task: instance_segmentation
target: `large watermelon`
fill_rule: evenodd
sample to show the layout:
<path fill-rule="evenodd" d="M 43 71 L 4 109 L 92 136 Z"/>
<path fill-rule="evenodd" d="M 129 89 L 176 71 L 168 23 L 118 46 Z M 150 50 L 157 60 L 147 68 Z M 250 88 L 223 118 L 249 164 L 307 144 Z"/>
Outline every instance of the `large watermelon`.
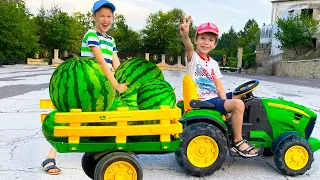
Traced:
<path fill-rule="evenodd" d="M 55 125 L 56 126 L 65 126 L 69 125 L 67 123 L 65 124 L 56 123 L 54 120 L 54 116 L 58 111 L 59 110 L 55 110 L 51 112 L 45 117 L 45 118 L 42 125 L 42 131 L 44 135 L 47 140 L 50 140 L 58 142 L 67 142 L 67 137 L 55 137 L 53 134 Z"/>
<path fill-rule="evenodd" d="M 55 115 L 58 111 L 59 110 L 54 110 L 48 114 L 45 118 L 42 125 L 42 130 L 43 134 L 47 140 L 49 140 L 57 142 L 67 142 L 68 140 L 68 138 L 66 137 L 56 137 L 53 135 L 54 131 L 54 127 L 57 126 L 68 126 L 68 123 L 56 123 L 54 119 Z M 91 138 L 87 137 L 81 137 L 80 140 L 81 143 L 85 143 L 92 142 Z M 89 124 L 83 123 L 82 126 L 85 126 Z"/>
<path fill-rule="evenodd" d="M 147 82 L 140 87 L 138 91 L 137 97 L 137 101 L 138 107 L 140 110 L 153 109 L 158 109 L 163 105 L 167 105 L 171 108 L 175 107 L 176 101 L 176 97 L 174 91 L 172 87 L 169 83 L 164 80 L 155 79 Z"/>
<path fill-rule="evenodd" d="M 161 70 L 153 63 L 145 59 L 139 58 L 132 58 L 122 63 L 117 69 L 115 73 L 115 77 L 118 82 L 121 83 L 129 83 L 128 88 L 125 92 L 120 94 L 121 99 L 123 100 L 130 109 L 137 109 L 137 93 L 140 86 L 150 80 L 155 79 L 159 79 L 164 80 L 164 77 Z"/>
<path fill-rule="evenodd" d="M 115 92 L 111 84 L 106 77 L 102 71 L 99 65 L 94 58 L 75 58 L 66 61 L 59 65 L 53 73 L 50 81 L 49 88 L 50 97 L 55 107 L 61 112 L 69 112 L 73 108 L 78 108 L 85 112 L 98 111 L 106 111 L 111 106 L 114 99 Z"/>
<path fill-rule="evenodd" d="M 112 105 L 111 106 L 108 110 L 109 111 L 116 111 L 118 107 L 127 107 L 124 101 L 119 97 L 115 97 Z"/>

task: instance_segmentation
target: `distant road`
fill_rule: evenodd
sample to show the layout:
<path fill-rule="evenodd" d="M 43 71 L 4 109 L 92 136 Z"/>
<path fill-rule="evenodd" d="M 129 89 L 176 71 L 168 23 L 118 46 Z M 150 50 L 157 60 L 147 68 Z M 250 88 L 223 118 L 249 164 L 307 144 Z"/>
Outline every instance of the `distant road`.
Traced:
<path fill-rule="evenodd" d="M 235 73 L 227 73 L 223 72 L 224 75 L 229 76 L 233 76 L 246 78 L 251 79 L 255 79 L 263 81 L 275 82 L 285 84 L 290 84 L 294 85 L 311 87 L 316 88 L 320 88 L 320 79 L 310 79 L 306 78 L 288 77 L 276 76 L 258 75 L 239 74 Z"/>

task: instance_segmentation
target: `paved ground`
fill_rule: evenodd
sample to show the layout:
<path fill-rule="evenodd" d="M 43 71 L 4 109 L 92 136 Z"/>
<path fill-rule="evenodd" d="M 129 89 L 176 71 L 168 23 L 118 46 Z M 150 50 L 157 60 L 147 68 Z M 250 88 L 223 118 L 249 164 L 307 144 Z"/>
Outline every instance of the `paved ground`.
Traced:
<path fill-rule="evenodd" d="M 58 165 L 62 170 L 62 174 L 55 176 L 50 176 L 46 174 L 41 170 L 40 165 L 49 150 L 50 146 L 43 136 L 41 131 L 40 114 L 43 110 L 39 109 L 39 100 L 45 98 L 49 98 L 49 94 L 47 89 L 53 68 L 42 66 L 38 67 L 22 65 L 16 65 L 14 66 L 5 66 L 0 69 L 0 179 L 11 180 L 15 179 L 32 180 L 85 180 L 89 179 L 82 170 L 81 165 L 82 153 L 66 154 L 59 154 L 57 158 Z M 232 74 L 225 74 L 223 80 L 226 91 L 231 91 L 239 85 L 251 79 L 259 79 L 261 84 L 254 94 L 261 97 L 281 97 L 306 106 L 314 110 L 320 117 L 320 92 L 319 81 L 315 80 L 291 78 L 260 76 L 251 76 Z M 281 180 L 290 179 L 320 179 L 320 151 L 314 153 L 315 160 L 311 169 L 306 174 L 294 178 L 281 175 L 275 167 L 272 157 L 259 157 L 251 159 L 233 158 L 227 157 L 222 169 L 209 176 L 200 179 L 212 180 L 221 179 L 225 180 L 244 179 L 277 179 Z M 185 179 L 196 180 L 197 178 L 186 175 L 178 165 L 175 160 L 174 154 L 168 154 L 164 155 L 140 155 L 138 160 L 143 169 L 144 179 L 148 180 L 155 179 L 159 180 L 166 179 Z M 182 90 L 181 86 L 183 74 L 182 72 L 174 72 L 164 71 L 166 80 L 171 83 L 175 90 L 179 100 L 182 96 Z M 317 122 L 312 136 L 320 139 L 320 126 Z"/>

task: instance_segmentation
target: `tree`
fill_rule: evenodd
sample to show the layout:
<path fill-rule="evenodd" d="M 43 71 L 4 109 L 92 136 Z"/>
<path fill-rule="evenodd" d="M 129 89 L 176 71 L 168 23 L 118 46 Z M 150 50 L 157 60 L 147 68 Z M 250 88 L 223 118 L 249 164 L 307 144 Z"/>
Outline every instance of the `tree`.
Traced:
<path fill-rule="evenodd" d="M 40 45 L 40 53 L 42 58 L 48 51 L 48 59 L 51 59 L 53 56 L 53 49 L 59 49 L 61 55 L 63 55 L 63 52 L 66 51 L 70 54 L 80 55 L 81 49 L 81 41 L 84 35 L 88 29 L 92 28 L 93 23 L 90 12 L 83 14 L 77 12 L 70 16 L 66 13 L 61 11 L 61 8 L 58 6 L 52 6 L 50 10 L 45 10 L 42 5 L 36 18 L 35 16 L 35 21 L 38 26 L 38 34 L 40 38 L 38 42 Z"/>
<path fill-rule="evenodd" d="M 135 56 L 140 52 L 141 48 L 141 39 L 139 33 L 131 29 L 126 23 L 125 17 L 121 14 L 120 14 L 118 15 L 117 15 L 112 26 L 112 27 L 108 33 L 109 34 L 114 38 L 117 46 L 117 50 L 119 51 L 119 56 L 122 56 L 123 58 L 127 56 Z"/>
<path fill-rule="evenodd" d="M 283 48 L 288 48 L 286 49 L 294 48 L 295 51 L 297 56 L 299 55 L 298 48 L 299 46 L 306 47 L 312 47 L 313 45 L 312 40 L 314 35 L 315 35 L 319 25 L 319 21 L 317 21 L 306 15 L 302 14 L 303 15 L 297 15 L 290 17 L 287 19 L 278 19 L 277 26 L 278 24 L 278 31 L 275 35 L 276 39 L 278 39 L 282 45 Z"/>
<path fill-rule="evenodd" d="M 181 16 L 184 12 L 180 9 L 173 9 L 165 13 L 161 11 L 154 13 L 150 14 L 147 19 L 145 28 L 142 31 L 144 37 L 143 40 L 144 46 L 146 50 L 151 53 L 163 54 L 166 53 L 172 55 L 177 55 L 181 54 L 184 46 L 179 33 L 179 27 L 182 21 Z M 191 21 L 190 33 L 190 37 L 192 41 L 195 34 L 195 27 Z"/>
<path fill-rule="evenodd" d="M 218 41 L 218 44 L 216 50 L 224 50 L 224 51 L 228 57 L 236 57 L 237 53 L 238 41 L 238 37 L 236 32 L 232 26 L 227 33 L 223 33 Z"/>
<path fill-rule="evenodd" d="M 32 16 L 29 12 L 25 5 L 24 1 L 20 0 L 0 0 L 0 46 L 1 51 L 0 55 L 0 59 L 7 60 L 22 60 L 28 57 L 32 57 L 37 50 L 38 46 L 37 42 L 39 37 L 36 34 L 36 27 L 35 22 L 32 18 Z"/>
<path fill-rule="evenodd" d="M 258 44 L 260 39 L 259 38 L 258 34 L 260 34 L 260 29 L 258 23 L 253 19 L 249 19 L 245 25 L 244 28 L 244 30 L 239 32 L 238 35 L 239 36 L 238 43 L 239 46 L 244 48 L 244 53 L 252 53 L 254 52 L 256 48 L 256 44 Z"/>

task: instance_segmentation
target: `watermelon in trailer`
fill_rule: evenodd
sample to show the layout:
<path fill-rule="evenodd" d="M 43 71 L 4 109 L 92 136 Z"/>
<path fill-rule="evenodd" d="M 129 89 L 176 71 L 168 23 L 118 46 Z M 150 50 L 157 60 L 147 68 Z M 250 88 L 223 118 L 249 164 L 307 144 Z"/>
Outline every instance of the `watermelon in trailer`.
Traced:
<path fill-rule="evenodd" d="M 45 118 L 42 125 L 42 130 L 43 134 L 47 140 L 50 140 L 58 142 L 67 142 L 68 140 L 68 138 L 66 137 L 55 137 L 53 134 L 55 125 L 56 126 L 68 126 L 68 123 L 60 124 L 62 123 L 56 123 L 54 120 L 54 116 L 58 111 L 59 110 L 55 110 L 51 112 L 45 117 Z"/>
<path fill-rule="evenodd" d="M 132 58 L 122 63 L 117 69 L 115 73 L 115 77 L 118 82 L 121 83 L 130 83 L 127 90 L 119 95 L 121 98 L 126 104 L 130 109 L 137 109 L 137 93 L 140 86 L 148 81 L 153 79 L 157 79 L 164 80 L 164 77 L 161 70 L 153 63 L 145 59 L 139 58 Z"/>
<path fill-rule="evenodd" d="M 115 97 L 113 103 L 109 109 L 107 110 L 110 111 L 115 111 L 118 109 L 116 108 L 123 107 L 127 107 L 124 101 L 119 97 Z"/>
<path fill-rule="evenodd" d="M 67 142 L 68 140 L 68 138 L 66 137 L 57 137 L 53 135 L 54 133 L 54 127 L 59 126 L 67 126 L 70 124 L 66 123 L 56 123 L 55 120 L 55 115 L 58 111 L 59 110 L 54 110 L 50 112 L 45 118 L 42 125 L 42 130 L 43 134 L 47 140 L 58 142 Z M 81 143 L 87 143 L 93 141 L 88 137 L 81 137 L 80 140 Z M 82 126 L 85 126 L 89 124 L 83 123 Z"/>
<path fill-rule="evenodd" d="M 102 71 L 99 65 L 94 58 L 75 58 L 66 61 L 59 65 L 53 73 L 50 81 L 49 88 L 50 97 L 52 101 L 54 106 L 61 112 L 68 112 L 74 108 L 82 109 L 83 112 L 106 111 L 112 104 L 114 99 L 115 93 L 114 89 Z"/>
<path fill-rule="evenodd" d="M 170 107 L 170 108 L 174 108 L 176 103 L 176 97 L 174 91 L 174 90 L 170 84 L 164 80 L 160 80 L 156 79 L 155 80 L 151 80 L 142 85 L 138 90 L 137 99 L 138 108 L 141 110 L 154 109 L 159 109 L 160 107 L 161 106 L 166 105 Z"/>

